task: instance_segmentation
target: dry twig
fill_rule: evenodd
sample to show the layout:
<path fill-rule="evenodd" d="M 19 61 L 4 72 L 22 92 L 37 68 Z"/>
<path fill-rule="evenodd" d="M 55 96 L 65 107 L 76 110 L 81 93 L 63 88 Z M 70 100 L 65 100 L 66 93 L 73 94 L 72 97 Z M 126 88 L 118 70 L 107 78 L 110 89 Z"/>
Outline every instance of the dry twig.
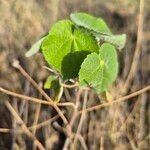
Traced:
<path fill-rule="evenodd" d="M 69 124 L 68 123 L 67 119 L 66 118 L 63 114 L 61 110 L 59 108 L 51 99 L 44 91 L 43 89 L 39 87 L 37 83 L 32 79 L 24 69 L 20 66 L 19 61 L 15 60 L 14 59 L 13 66 L 19 70 L 22 74 L 24 76 L 28 79 L 28 81 L 32 83 L 32 84 L 41 94 L 42 96 L 43 94 L 44 98 L 50 102 L 51 102 L 51 106 L 53 106 L 58 113 L 62 119 L 65 125 Z"/>
<path fill-rule="evenodd" d="M 140 0 L 140 6 L 139 15 L 138 26 L 137 37 L 137 41 L 135 50 L 134 54 L 133 59 L 129 73 L 123 87 L 122 93 L 125 94 L 128 89 L 130 85 L 130 84 L 134 77 L 136 73 L 138 64 L 139 63 L 139 59 L 141 52 L 142 38 L 143 38 L 142 34 L 143 36 L 143 28 L 144 12 L 144 0 Z"/>
<path fill-rule="evenodd" d="M 80 106 L 80 99 L 82 92 L 83 91 L 79 89 L 79 90 L 76 97 L 76 102 L 74 111 L 72 115 L 72 117 L 69 123 L 69 129 L 70 134 L 71 136 L 72 132 L 73 125 L 75 121 L 77 115 L 79 104 Z M 69 144 L 71 140 L 70 138 L 72 137 L 68 137 L 65 142 L 63 149 L 64 150 L 68 149 Z"/>
<path fill-rule="evenodd" d="M 43 127 L 50 125 L 50 123 L 54 121 L 59 118 L 59 115 L 57 115 L 47 120 L 42 122 L 35 125 L 29 126 L 31 127 L 26 127 L 30 130 L 34 130 L 32 129 L 35 128 L 37 130 Z M 14 129 L 2 128 L 0 128 L 0 133 L 7 133 L 14 132 Z M 21 129 L 16 130 L 15 128 L 16 133 L 22 134 L 21 133 L 24 131 Z"/>
<path fill-rule="evenodd" d="M 39 104 L 48 105 L 53 106 L 54 104 L 61 107 L 68 106 L 70 106 L 74 108 L 75 107 L 73 103 L 69 102 L 59 103 L 52 102 L 52 103 L 42 99 L 32 97 L 28 96 L 27 96 L 13 92 L 10 91 L 0 87 L 0 92 L 2 92 L 8 95 L 12 95 L 11 96 L 17 97 L 24 100 L 33 102 Z"/>
<path fill-rule="evenodd" d="M 44 146 L 35 138 L 26 126 L 24 122 L 17 113 L 8 101 L 6 101 L 5 104 L 8 109 L 17 121 L 19 123 L 20 123 L 23 130 L 26 135 L 33 140 L 34 140 L 34 144 L 41 150 L 45 150 Z"/>
<path fill-rule="evenodd" d="M 83 111 L 88 112 L 90 112 L 94 110 L 101 109 L 99 108 L 110 106 L 114 104 L 123 102 L 127 100 L 137 96 L 145 92 L 150 90 L 150 85 L 140 90 L 126 96 L 122 97 L 110 102 L 98 105 L 88 108 L 78 112 L 78 115 L 81 115 Z"/>
<path fill-rule="evenodd" d="M 80 119 L 76 133 L 78 136 L 80 133 L 82 128 L 83 120 L 84 122 L 85 113 L 86 112 L 82 111 L 81 118 Z M 88 95 L 88 91 L 86 88 L 84 98 L 83 106 L 82 110 L 85 110 L 86 109 L 87 99 Z M 77 137 L 75 134 L 74 143 L 75 147 L 77 143 Z"/>

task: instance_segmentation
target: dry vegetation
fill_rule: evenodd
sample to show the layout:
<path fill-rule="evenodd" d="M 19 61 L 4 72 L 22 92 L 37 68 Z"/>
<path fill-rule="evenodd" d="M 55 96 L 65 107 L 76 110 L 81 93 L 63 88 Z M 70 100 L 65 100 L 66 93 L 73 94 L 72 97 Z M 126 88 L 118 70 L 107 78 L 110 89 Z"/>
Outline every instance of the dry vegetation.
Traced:
<path fill-rule="evenodd" d="M 32 149 L 44 149 L 48 150 L 55 149 L 65 149 L 114 150 L 150 150 L 150 101 L 149 97 L 150 83 L 150 16 L 149 2 L 145 0 L 145 6 L 143 10 L 144 0 L 139 1 L 135 0 L 132 1 L 128 0 L 107 0 L 103 1 L 97 0 L 42 0 L 0 0 L 0 91 L 0 150 L 11 149 L 17 150 Z M 48 32 L 50 27 L 56 20 L 68 17 L 70 13 L 75 11 L 82 11 L 89 12 L 94 15 L 103 17 L 113 30 L 119 33 L 123 32 L 127 33 L 127 44 L 123 51 L 118 53 L 119 56 L 120 70 L 118 79 L 109 92 L 112 94 L 113 98 L 108 101 L 101 97 L 96 95 L 89 89 L 82 90 L 77 87 L 71 88 L 65 88 L 61 103 L 56 105 L 49 97 L 53 96 L 51 91 L 43 91 L 41 88 L 49 72 L 42 67 L 46 64 L 39 53 L 29 59 L 25 58 L 25 53 L 33 43 Z M 4 90 L 1 87 L 25 95 L 32 96 L 27 97 Z M 13 62 L 15 58 L 21 63 L 14 68 Z M 23 67 L 37 83 L 37 84 L 24 72 Z M 36 97 L 39 99 L 34 99 L 30 97 Z M 144 89 L 136 93 L 133 92 Z M 86 108 L 90 108 L 83 112 Z M 123 96 L 130 95 L 127 97 Z M 26 101 L 29 100 L 34 102 Z"/>

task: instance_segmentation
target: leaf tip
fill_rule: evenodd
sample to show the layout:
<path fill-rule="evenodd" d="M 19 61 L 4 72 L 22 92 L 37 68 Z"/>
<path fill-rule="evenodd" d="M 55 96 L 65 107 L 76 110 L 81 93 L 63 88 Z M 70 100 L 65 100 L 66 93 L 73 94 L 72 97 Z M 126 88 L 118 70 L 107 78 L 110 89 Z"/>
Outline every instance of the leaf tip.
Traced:
<path fill-rule="evenodd" d="M 31 57 L 32 55 L 31 56 L 30 51 L 27 51 L 25 54 L 26 57 Z"/>

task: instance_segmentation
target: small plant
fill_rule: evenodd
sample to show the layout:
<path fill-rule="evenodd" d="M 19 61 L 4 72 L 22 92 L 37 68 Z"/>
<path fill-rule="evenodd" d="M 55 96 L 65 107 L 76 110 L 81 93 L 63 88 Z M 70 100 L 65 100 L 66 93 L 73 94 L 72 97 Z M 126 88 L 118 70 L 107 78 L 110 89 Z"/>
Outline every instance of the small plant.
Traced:
<path fill-rule="evenodd" d="M 70 15 L 70 20 L 63 20 L 59 21 L 55 24 L 53 26 L 47 36 L 44 37 L 34 44 L 31 48 L 26 54 L 27 57 L 31 56 L 36 53 L 40 50 L 44 56 L 45 59 L 51 68 L 57 72 L 61 81 L 65 81 L 71 79 L 77 79 L 80 87 L 85 87 L 90 85 L 98 94 L 106 91 L 116 78 L 118 71 L 118 65 L 117 54 L 116 49 L 121 49 L 124 47 L 126 39 L 126 34 L 116 35 L 112 34 L 112 33 L 106 24 L 103 19 L 94 17 L 88 14 L 84 13 L 74 13 Z M 52 88 L 52 82 L 58 78 L 49 77 L 45 85 L 46 88 Z"/>

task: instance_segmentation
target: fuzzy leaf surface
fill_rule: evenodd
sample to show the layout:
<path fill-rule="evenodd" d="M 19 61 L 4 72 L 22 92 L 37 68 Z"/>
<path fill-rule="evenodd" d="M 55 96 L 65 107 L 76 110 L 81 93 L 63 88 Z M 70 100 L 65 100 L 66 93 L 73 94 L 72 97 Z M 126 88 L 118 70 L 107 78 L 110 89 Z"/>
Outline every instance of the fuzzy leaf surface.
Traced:
<path fill-rule="evenodd" d="M 93 16 L 86 13 L 78 12 L 80 13 L 72 13 L 70 16 L 71 20 L 77 25 L 88 29 L 91 30 L 92 30 L 99 33 L 110 35 L 111 33 L 110 29 L 108 27 L 105 22 L 102 18 L 98 18 Z"/>
<path fill-rule="evenodd" d="M 123 47 L 124 48 L 126 41 L 126 34 L 114 35 L 103 35 L 95 33 L 93 33 L 97 39 L 99 41 L 103 41 L 108 42 L 112 44 L 118 48 L 120 51 Z"/>
<path fill-rule="evenodd" d="M 98 52 L 99 47 L 93 35 L 89 33 L 85 30 L 77 28 L 75 28 L 71 21 L 67 20 L 61 20 L 63 21 L 58 21 L 52 28 L 49 33 L 49 34 L 42 44 L 42 52 L 48 64 L 61 73 L 63 73 L 62 70 L 62 62 L 65 56 L 69 54 L 69 53 L 73 53 L 77 51 L 81 51 Z M 77 64 L 73 64 L 68 63 L 64 65 L 75 65 Z"/>
<path fill-rule="evenodd" d="M 110 30 L 106 24 L 103 19 L 95 17 L 85 13 L 74 13 L 70 15 L 71 20 L 77 25 L 88 29 L 89 30 L 91 30 L 91 32 L 97 39 L 98 41 L 102 40 L 100 41 L 108 42 L 112 44 L 118 48 L 119 50 L 123 48 L 125 45 L 126 40 L 126 36 L 125 34 L 117 35 L 113 35 Z"/>
<path fill-rule="evenodd" d="M 93 53 L 89 54 L 82 64 L 79 73 L 79 80 L 80 86 L 85 86 L 89 85 L 92 86 L 97 93 L 101 93 L 107 90 L 108 88 L 113 82 L 116 79 L 118 71 L 118 67 L 117 54 L 115 49 L 114 46 L 108 43 L 104 43 L 100 48 L 99 54 L 95 53 Z"/>

